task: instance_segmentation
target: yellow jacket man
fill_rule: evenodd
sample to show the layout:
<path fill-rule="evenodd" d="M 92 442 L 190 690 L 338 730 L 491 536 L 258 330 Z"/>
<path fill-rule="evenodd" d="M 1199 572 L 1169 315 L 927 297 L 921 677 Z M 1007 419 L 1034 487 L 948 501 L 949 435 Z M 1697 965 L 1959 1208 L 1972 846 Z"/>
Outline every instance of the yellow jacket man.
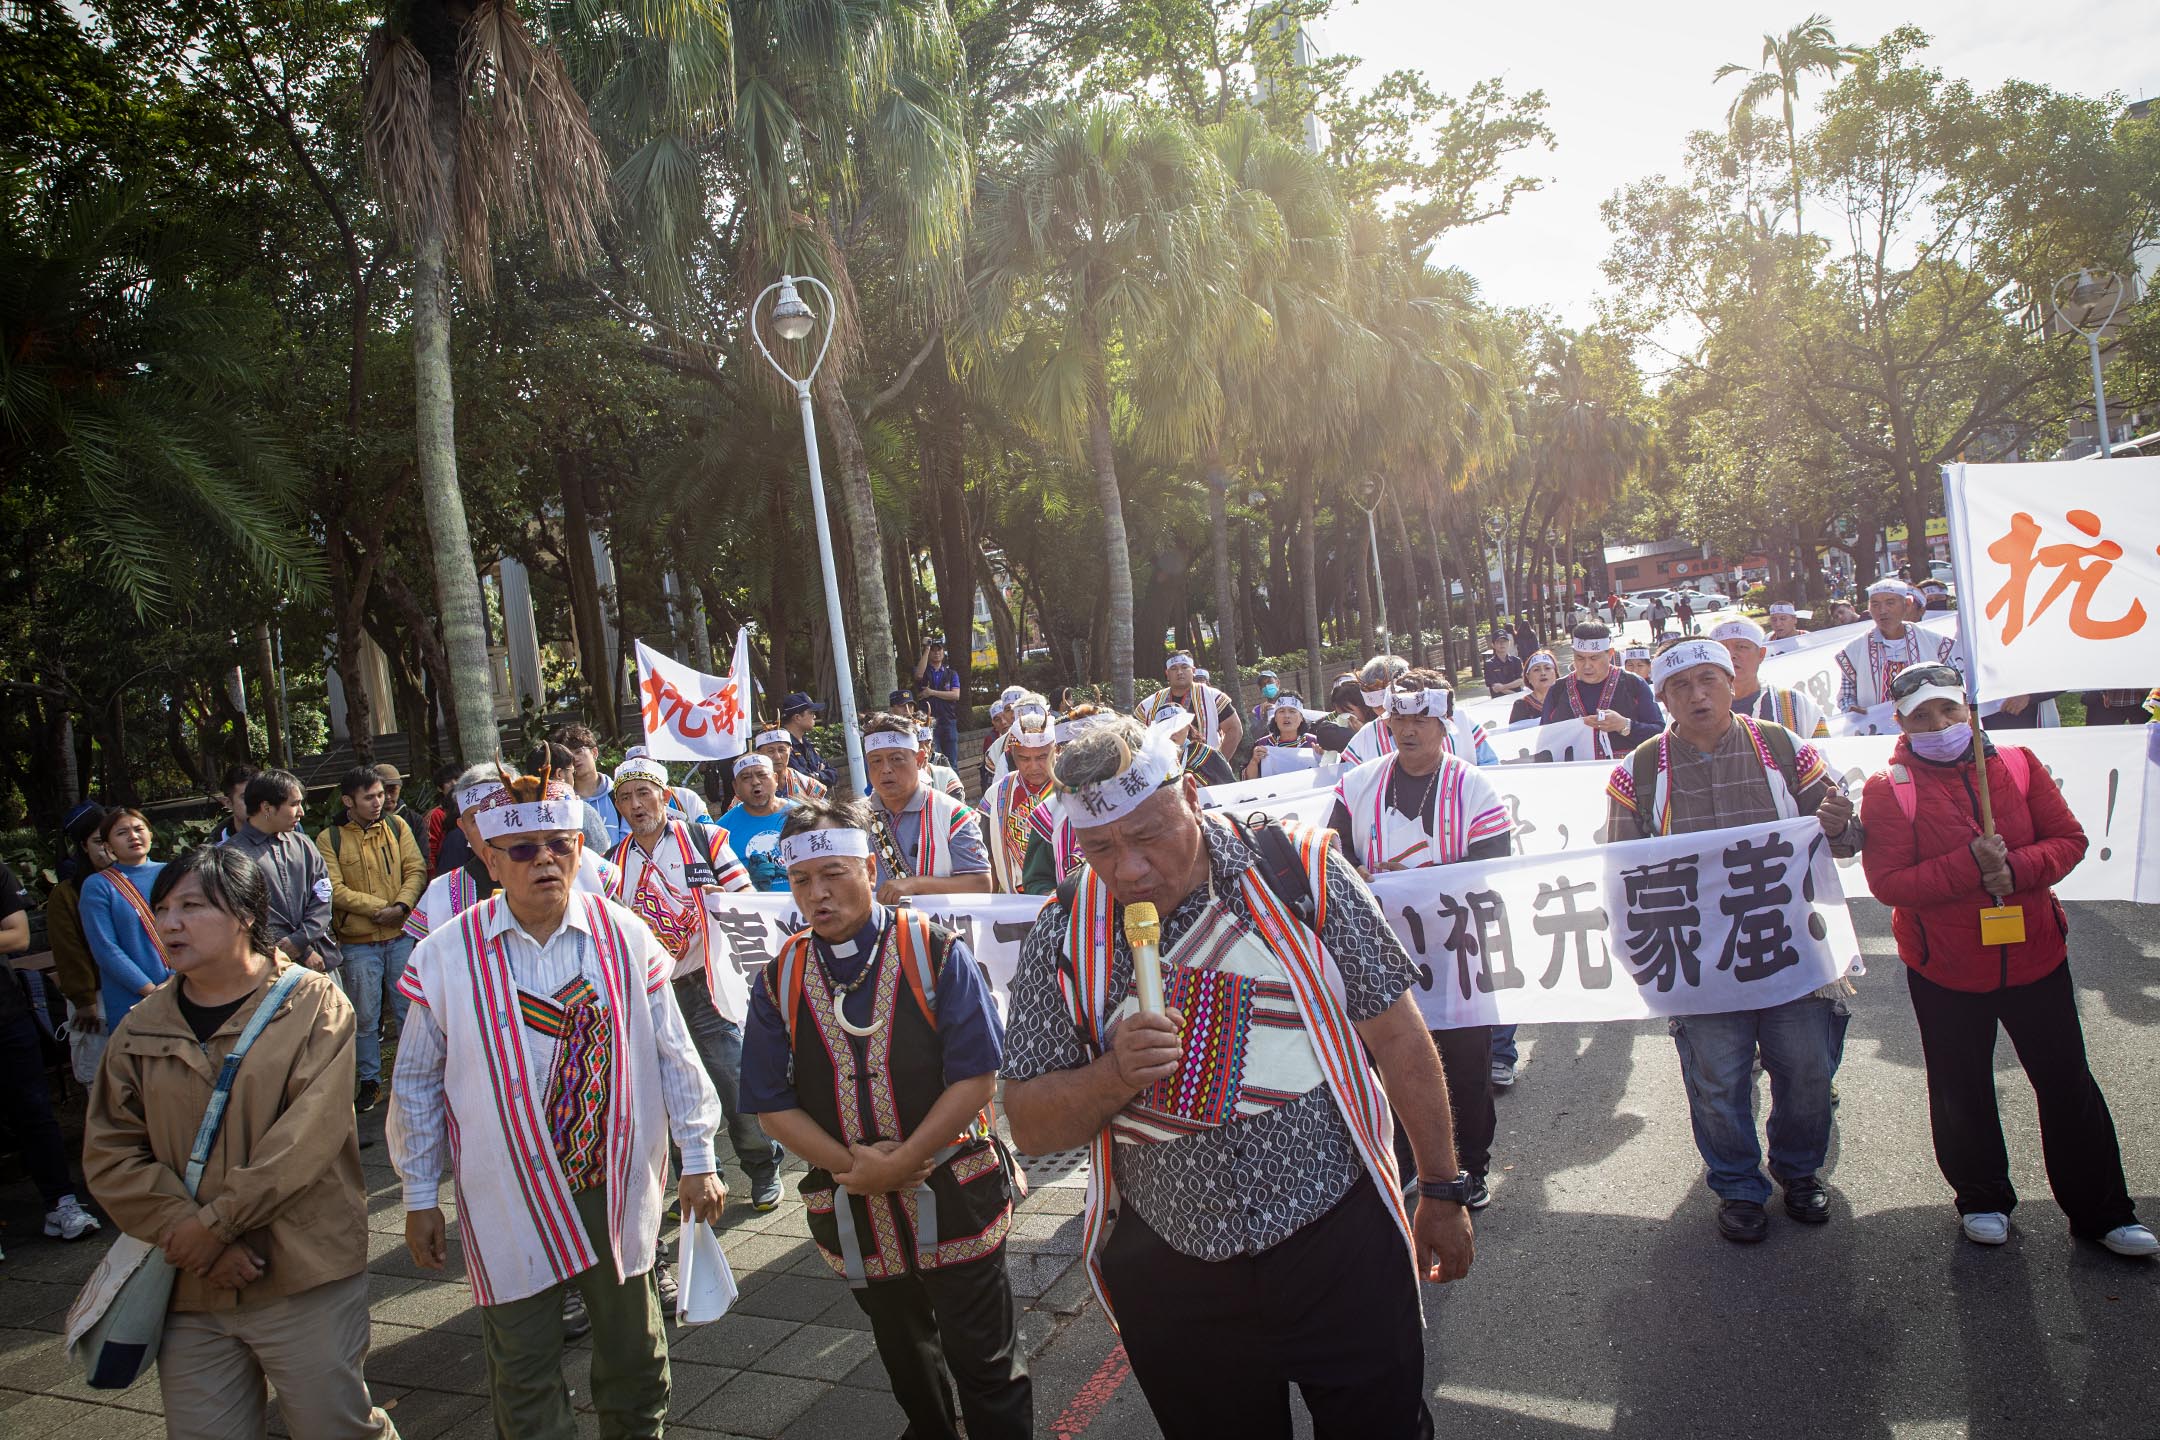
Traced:
<path fill-rule="evenodd" d="M 352 1004 L 358 1029 L 356 1106 L 363 1111 L 373 1107 L 380 1094 L 380 1023 L 386 987 L 401 1025 L 407 1004 L 395 988 L 415 942 L 402 928 L 427 885 L 428 875 L 416 836 L 404 819 L 386 812 L 386 790 L 376 769 L 357 765 L 340 780 L 345 811 L 316 838 L 328 871 L 335 934 L 347 959 L 340 975 Z"/>

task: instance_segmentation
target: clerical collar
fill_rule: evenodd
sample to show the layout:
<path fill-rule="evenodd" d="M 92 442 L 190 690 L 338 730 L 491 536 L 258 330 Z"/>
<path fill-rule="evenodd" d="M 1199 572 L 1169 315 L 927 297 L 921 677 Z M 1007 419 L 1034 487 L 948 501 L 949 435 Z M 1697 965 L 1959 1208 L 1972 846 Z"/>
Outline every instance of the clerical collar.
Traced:
<path fill-rule="evenodd" d="M 878 941 L 885 927 L 889 912 L 885 906 L 874 902 L 863 924 L 851 939 L 831 943 L 820 936 L 814 936 L 814 941 L 826 958 L 851 969 L 863 962 L 875 953 Z"/>

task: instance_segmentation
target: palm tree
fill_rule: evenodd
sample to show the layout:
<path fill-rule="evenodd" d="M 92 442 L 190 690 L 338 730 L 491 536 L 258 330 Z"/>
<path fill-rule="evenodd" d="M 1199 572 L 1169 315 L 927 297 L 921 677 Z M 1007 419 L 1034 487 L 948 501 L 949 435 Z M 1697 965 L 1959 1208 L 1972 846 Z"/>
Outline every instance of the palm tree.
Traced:
<path fill-rule="evenodd" d="M 1220 235 L 1235 251 L 1234 284 L 1194 293 L 1195 312 L 1175 316 L 1140 353 L 1140 379 L 1134 390 L 1138 437 L 1150 452 L 1173 465 L 1196 460 L 1209 494 L 1219 673 L 1235 704 L 1244 705 L 1236 673 L 1238 607 L 1230 563 L 1228 511 L 1232 461 L 1258 444 L 1268 393 L 1268 368 L 1286 361 L 1284 336 L 1308 333 L 1317 307 L 1341 288 L 1343 264 L 1343 217 L 1324 165 L 1310 153 L 1271 134 L 1259 114 L 1248 110 L 1202 132 L 1222 169 L 1226 186 Z"/>
<path fill-rule="evenodd" d="M 59 199 L 47 194 L 6 196 L 11 225 L 0 231 L 0 475 L 22 478 L 59 503 L 69 532 L 93 549 L 112 583 L 142 617 L 168 608 L 211 570 L 230 566 L 277 592 L 304 596 L 322 580 L 320 560 L 298 521 L 299 476 L 248 415 L 260 382 L 247 340 L 262 318 L 195 283 L 188 271 L 198 254 L 194 240 L 156 213 L 139 190 L 113 185 Z"/>
<path fill-rule="evenodd" d="M 1733 75 L 1744 75 L 1747 81 L 1728 112 L 1728 124 L 1737 132 L 1743 121 L 1756 115 L 1774 95 L 1781 99 L 1792 185 L 1796 237 L 1802 234 L 1802 181 L 1797 140 L 1796 107 L 1801 81 L 1812 72 L 1830 77 L 1861 54 L 1856 48 L 1840 45 L 1834 37 L 1828 17 L 1817 12 L 1781 35 L 1763 35 L 1762 68 L 1753 69 L 1742 63 L 1726 63 L 1715 72 L 1714 83 Z"/>
<path fill-rule="evenodd" d="M 1004 377 L 1028 420 L 1046 439 L 1087 460 L 1103 514 L 1112 684 L 1120 707 L 1133 704 L 1134 614 L 1131 564 L 1115 453 L 1114 412 L 1122 410 L 1131 357 L 1176 316 L 1202 312 L 1201 295 L 1234 283 L 1234 254 L 1218 230 L 1224 186 L 1220 167 L 1201 139 L 1181 121 L 1128 106 L 1052 104 L 1020 116 L 1008 160 L 983 183 L 976 212 L 977 263 L 971 280 L 988 343 L 1001 343 Z"/>
<path fill-rule="evenodd" d="M 485 300 L 492 288 L 490 240 L 497 225 L 512 232 L 540 222 L 557 261 L 577 269 L 598 249 L 600 223 L 609 212 L 608 166 L 559 52 L 537 45 L 510 0 L 412 0 L 395 8 L 370 41 L 365 88 L 365 145 L 369 168 L 413 261 L 411 311 L 416 400 L 415 460 L 424 500 L 445 650 L 451 675 L 450 718 L 459 752 L 468 762 L 493 757 L 498 745 L 482 598 L 457 473 L 453 378 L 449 361 L 450 263 L 454 259 L 470 293 Z M 688 25 L 725 31 L 724 9 L 624 0 L 624 12 L 664 11 Z"/>

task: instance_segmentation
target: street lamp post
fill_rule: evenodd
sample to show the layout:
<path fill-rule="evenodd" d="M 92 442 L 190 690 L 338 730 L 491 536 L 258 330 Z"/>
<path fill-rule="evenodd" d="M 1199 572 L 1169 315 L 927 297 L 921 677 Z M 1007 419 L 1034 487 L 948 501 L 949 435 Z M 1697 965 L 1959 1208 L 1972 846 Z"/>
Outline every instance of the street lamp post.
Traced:
<path fill-rule="evenodd" d="M 1486 529 L 1493 542 L 1495 565 L 1495 572 L 1498 576 L 1501 594 L 1501 612 L 1503 616 L 1511 612 L 1505 570 L 1505 557 L 1502 543 L 1505 532 L 1505 522 L 1496 514 L 1487 518 Z M 1489 588 L 1486 599 L 1490 600 Z"/>
<path fill-rule="evenodd" d="M 2100 341 L 2121 306 L 2126 288 L 2121 277 L 2110 270 L 2097 276 L 2085 268 L 2072 275 L 2066 275 L 2057 280 L 2051 291 L 2051 304 L 2057 317 L 2063 324 L 2086 340 L 2089 350 L 2096 409 L 2096 430 L 2101 458 L 2111 458 L 2100 348 Z M 2064 307 L 2063 290 L 2066 285 L 2072 286 L 2069 298 L 2072 305 L 2080 307 L 2084 325 L 2072 320 Z M 2093 324 L 2093 317 L 2103 299 L 2109 302 L 2106 314 Z"/>
<path fill-rule="evenodd" d="M 854 685 L 828 517 L 814 417 L 811 386 L 830 346 L 835 305 L 830 289 L 814 277 L 784 276 L 761 292 L 750 308 L 750 328 L 758 349 L 796 394 L 808 461 L 810 487 L 840 703 L 844 742 L 851 773 L 851 796 L 860 793 L 868 780 L 858 728 Z M 768 296 L 779 293 L 768 317 L 773 330 L 784 340 L 801 342 L 810 335 L 818 319 L 799 295 L 797 284 L 813 285 L 823 294 L 827 308 L 824 337 L 806 373 L 797 378 L 776 359 L 761 334 L 757 317 Z"/>
<path fill-rule="evenodd" d="M 1374 514 L 1384 492 L 1384 480 L 1376 474 L 1368 474 L 1355 487 L 1352 494 L 1353 501 L 1366 513 L 1372 561 L 1379 637 L 1384 654 L 1393 656 L 1385 603 L 1385 584 L 1382 572 Z"/>

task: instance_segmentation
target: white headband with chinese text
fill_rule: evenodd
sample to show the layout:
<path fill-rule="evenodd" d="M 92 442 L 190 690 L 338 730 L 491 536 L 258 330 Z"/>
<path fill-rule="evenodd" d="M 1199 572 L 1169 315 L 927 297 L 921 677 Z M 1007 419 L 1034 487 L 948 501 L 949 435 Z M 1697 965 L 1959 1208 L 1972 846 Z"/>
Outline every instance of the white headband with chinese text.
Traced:
<path fill-rule="evenodd" d="M 873 854 L 871 838 L 867 832 L 859 828 L 821 828 L 790 835 L 780 842 L 779 851 L 783 865 L 789 868 L 802 863 L 829 858 L 864 858 Z"/>
<path fill-rule="evenodd" d="M 1078 829 L 1113 823 L 1129 815 L 1161 788 L 1184 773 L 1179 747 L 1173 737 L 1190 719 L 1182 713 L 1166 720 L 1159 718 L 1149 727 L 1145 741 L 1126 770 L 1105 780 L 1071 788 L 1058 786 L 1058 799 L 1068 820 Z"/>

